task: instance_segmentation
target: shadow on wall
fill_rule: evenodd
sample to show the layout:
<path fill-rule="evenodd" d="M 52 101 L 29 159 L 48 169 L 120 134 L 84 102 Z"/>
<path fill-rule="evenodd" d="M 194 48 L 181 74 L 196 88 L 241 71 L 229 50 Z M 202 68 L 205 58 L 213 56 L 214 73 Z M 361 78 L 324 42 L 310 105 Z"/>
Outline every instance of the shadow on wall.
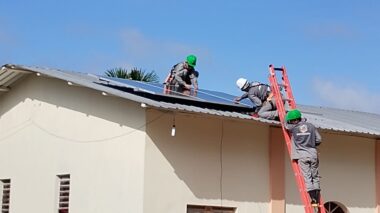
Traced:
<path fill-rule="evenodd" d="M 69 86 L 65 81 L 49 78 L 29 76 L 17 83 L 10 92 L 3 94 L 0 98 L 6 99 L 5 103 L 0 103 L 0 115 L 4 114 L 20 103 L 24 103 L 30 99 L 38 101 L 31 104 L 37 105 L 36 110 L 42 105 L 55 105 L 57 110 L 52 113 L 60 113 L 58 109 L 68 109 L 77 112 L 77 116 L 90 117 L 94 117 L 102 119 L 109 122 L 115 123 L 121 126 L 126 126 L 135 129 L 143 129 L 145 126 L 145 119 L 141 119 L 144 113 L 137 103 L 127 101 L 120 98 L 109 96 L 103 96 L 100 92 L 83 87 L 75 86 Z M 28 108 L 29 112 L 25 113 L 25 116 L 30 116 L 32 109 Z M 72 125 L 71 123 L 67 123 L 67 125 Z"/>
<path fill-rule="evenodd" d="M 173 114 L 168 113 L 161 118 L 159 122 L 154 122 L 147 127 L 148 142 L 147 146 L 153 146 L 146 152 L 146 168 L 151 169 L 155 179 L 163 188 L 156 190 L 168 193 L 186 193 L 190 190 L 193 195 L 199 199 L 223 199 L 244 202 L 269 202 L 268 150 L 267 146 L 268 127 L 260 124 L 232 121 L 223 121 L 223 127 L 221 119 L 180 114 L 175 114 L 176 136 L 171 138 L 170 132 L 173 122 Z M 148 110 L 147 120 L 161 113 L 155 110 Z M 167 181 L 171 182 L 167 187 L 163 183 Z"/>
<path fill-rule="evenodd" d="M 321 152 L 321 172 L 325 196 L 330 200 L 337 201 L 350 208 L 354 207 L 369 208 L 376 208 L 375 161 L 375 141 L 373 140 L 361 137 L 347 136 L 328 134 L 323 134 L 326 143 L 323 145 Z"/>
<path fill-rule="evenodd" d="M 349 208 L 376 208 L 375 191 L 375 178 L 374 149 L 375 141 L 370 139 L 359 137 L 322 133 L 323 143 L 320 148 L 320 169 L 322 194 L 324 202 L 335 201 L 340 203 Z M 293 204 L 302 205 L 296 186 L 292 172 L 287 172 L 287 197 L 287 204 Z M 287 171 L 291 170 L 290 164 L 287 162 Z M 286 161 L 289 161 L 287 157 Z"/>

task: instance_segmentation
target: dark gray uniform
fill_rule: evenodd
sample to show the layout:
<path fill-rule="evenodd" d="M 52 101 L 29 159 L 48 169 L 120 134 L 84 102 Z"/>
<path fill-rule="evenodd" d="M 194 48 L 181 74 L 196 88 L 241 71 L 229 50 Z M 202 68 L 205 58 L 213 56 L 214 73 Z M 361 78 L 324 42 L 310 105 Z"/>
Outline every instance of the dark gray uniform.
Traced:
<path fill-rule="evenodd" d="M 292 143 L 291 158 L 294 160 L 298 160 L 298 164 L 304 176 L 307 191 L 320 190 L 320 178 L 318 170 L 319 164 L 317 148 L 321 143 L 321 137 L 315 126 L 304 119 L 296 124 L 290 124 L 288 122 L 285 126 L 286 130 L 287 128 L 291 134 Z"/>
<path fill-rule="evenodd" d="M 276 103 L 274 98 L 273 97 L 271 101 L 267 101 L 267 99 L 270 93 L 270 89 L 269 85 L 264 84 L 257 82 L 251 82 L 247 87 L 241 90 L 245 92 L 238 100 L 239 101 L 246 98 L 249 98 L 253 103 L 256 107 L 256 112 L 258 112 L 258 116 L 262 118 L 273 120 L 277 118 L 278 117 L 278 113 L 276 109 Z"/>
<path fill-rule="evenodd" d="M 171 82 L 169 82 L 170 85 L 174 85 L 183 89 L 184 89 L 185 84 L 192 85 L 193 85 L 194 89 L 198 89 L 198 83 L 197 78 L 198 80 L 199 73 L 196 71 L 190 66 L 186 66 L 186 62 L 182 62 L 173 66 L 172 70 L 171 71 L 172 78 Z"/>

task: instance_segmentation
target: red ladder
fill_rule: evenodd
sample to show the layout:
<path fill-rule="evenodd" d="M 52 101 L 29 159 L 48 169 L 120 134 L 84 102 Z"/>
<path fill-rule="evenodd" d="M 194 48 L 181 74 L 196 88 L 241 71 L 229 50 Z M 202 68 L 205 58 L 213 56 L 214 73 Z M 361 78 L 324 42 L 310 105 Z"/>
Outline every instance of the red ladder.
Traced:
<path fill-rule="evenodd" d="M 276 68 L 272 65 L 269 65 L 269 71 L 270 73 L 269 78 L 271 89 L 276 100 L 276 104 L 279 115 L 279 118 L 281 122 L 283 133 L 287 147 L 289 155 L 291 156 L 291 137 L 288 131 L 285 129 L 284 124 L 285 113 L 284 101 L 288 101 L 290 109 L 296 109 L 296 105 L 295 101 L 285 67 L 283 66 L 280 68 Z M 321 196 L 320 199 L 320 203 L 323 205 L 319 205 L 319 208 L 315 208 L 311 206 L 311 200 L 307 191 L 306 191 L 304 179 L 299 167 L 296 161 L 292 160 L 291 163 L 300 195 L 304 205 L 305 213 L 313 213 L 317 212 L 326 213 Z M 276 75 L 276 71 L 281 72 L 282 76 L 282 84 L 278 84 Z M 280 86 L 283 87 L 286 93 L 286 99 L 283 99 L 280 90 Z"/>

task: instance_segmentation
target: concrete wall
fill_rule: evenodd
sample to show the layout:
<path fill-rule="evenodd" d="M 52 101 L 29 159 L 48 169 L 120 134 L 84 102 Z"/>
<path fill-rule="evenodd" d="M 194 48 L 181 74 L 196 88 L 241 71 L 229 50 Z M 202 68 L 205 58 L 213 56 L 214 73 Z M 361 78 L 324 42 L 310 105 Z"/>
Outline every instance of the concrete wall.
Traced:
<path fill-rule="evenodd" d="M 0 179 L 11 178 L 11 203 L 10 212 L 14 213 L 37 212 L 56 212 L 57 202 L 57 175 L 67 173 L 71 175 L 70 213 L 142 212 L 143 204 L 143 185 L 145 134 L 145 111 L 136 104 L 116 97 L 102 96 L 99 92 L 81 87 L 70 86 L 65 82 L 48 78 L 38 77 L 29 77 L 21 82 L 9 92 L 0 96 Z"/>
<path fill-rule="evenodd" d="M 376 169 L 375 170 L 376 174 L 375 178 L 376 186 L 376 213 L 380 213 L 380 139 L 378 139 L 376 140 L 375 149 L 376 149 L 375 158 Z"/>
<path fill-rule="evenodd" d="M 273 184 L 271 189 L 269 179 L 269 168 L 273 169 L 272 174 L 280 174 L 281 166 L 275 162 L 269 167 L 269 131 L 271 127 L 240 121 L 222 121 L 217 118 L 160 112 L 153 110 L 149 110 L 146 118 L 157 120 L 147 127 L 147 141 L 145 166 L 144 212 L 185 212 L 187 204 L 236 207 L 238 212 L 282 212 L 282 204 L 287 212 L 305 212 L 297 190 L 287 151 L 282 153 L 285 159 L 285 181 L 283 185 L 276 176 L 272 178 Z M 328 133 L 322 133 L 323 144 L 320 148 L 320 172 L 322 176 L 322 190 L 324 201 L 336 201 L 344 205 L 349 212 L 368 213 L 374 213 L 376 208 L 375 157 L 375 140 L 366 138 Z M 170 131 L 173 124 L 173 116 L 175 116 L 176 134 L 175 138 L 170 136 Z M 271 147 L 275 146 L 279 139 L 273 135 Z M 285 192 L 286 205 L 282 201 L 283 189 Z M 281 162 L 272 152 L 272 159 Z M 271 134 L 277 135 L 277 130 Z M 220 152 L 222 146 L 222 155 Z"/>
<path fill-rule="evenodd" d="M 285 153 L 287 153 L 286 147 L 283 134 L 282 128 L 274 127 L 270 127 L 269 148 L 270 185 L 270 196 L 271 200 L 269 212 L 278 213 L 284 213 L 286 209 L 285 188 Z"/>
<path fill-rule="evenodd" d="M 269 156 L 268 147 L 269 127 L 258 123 L 252 123 L 237 121 L 223 121 L 219 118 L 159 112 L 155 110 L 147 110 L 147 120 L 159 119 L 147 126 L 147 142 L 145 159 L 144 200 L 144 213 L 162 212 L 169 213 L 186 212 L 186 204 L 237 207 L 239 213 L 254 212 L 268 212 L 269 200 Z M 173 116 L 175 116 L 176 134 L 174 138 L 169 135 L 173 122 Z"/>
<path fill-rule="evenodd" d="M 336 201 L 346 206 L 349 212 L 356 213 L 371 213 L 375 212 L 376 205 L 375 163 L 375 140 L 366 138 L 343 135 L 339 135 L 330 133 L 322 133 L 323 143 L 320 148 L 320 169 L 322 194 L 325 202 L 330 201 Z M 288 157 L 286 157 L 286 186 L 287 212 L 302 212 L 301 200 L 296 189 L 295 179 L 293 175 Z"/>
<path fill-rule="evenodd" d="M 24 80 L 10 91 L 0 96 L 0 179 L 11 178 L 11 213 L 38 212 L 56 212 L 57 175 L 69 173 L 71 177 L 70 213 L 135 212 L 153 213 L 160 212 L 186 212 L 187 204 L 236 207 L 238 212 L 268 212 L 272 209 L 282 210 L 281 205 L 285 205 L 281 196 L 285 193 L 287 212 L 303 212 L 302 206 L 286 152 L 284 152 L 285 164 L 285 183 L 277 182 L 278 178 L 269 177 L 270 173 L 278 175 L 284 173 L 278 170 L 275 153 L 282 152 L 272 152 L 273 158 L 270 164 L 269 148 L 275 146 L 276 141 L 270 144 L 270 136 L 277 138 L 267 125 L 254 122 L 222 119 L 210 116 L 157 111 L 149 108 L 146 113 L 138 104 L 114 97 L 104 96 L 99 92 L 81 87 L 71 86 L 60 80 L 32 76 Z M 376 211 L 375 140 L 359 137 L 322 133 L 324 143 L 321 147 L 320 170 L 322 177 L 322 190 L 325 201 L 337 201 L 347 206 L 350 212 L 367 213 Z M 175 116 L 176 137 L 169 136 Z M 270 181 L 275 181 L 271 188 Z M 286 188 L 277 190 L 282 186 Z"/>

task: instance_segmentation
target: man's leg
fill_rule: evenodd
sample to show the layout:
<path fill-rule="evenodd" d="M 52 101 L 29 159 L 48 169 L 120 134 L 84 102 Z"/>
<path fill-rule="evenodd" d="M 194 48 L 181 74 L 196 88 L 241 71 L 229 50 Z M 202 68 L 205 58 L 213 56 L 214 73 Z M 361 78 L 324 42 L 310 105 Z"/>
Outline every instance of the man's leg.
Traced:
<path fill-rule="evenodd" d="M 315 194 L 317 203 L 319 203 L 320 191 L 320 184 L 319 167 L 319 159 L 317 158 L 312 158 L 310 162 L 311 162 L 311 171 L 313 186 L 314 191 L 315 189 Z"/>
<path fill-rule="evenodd" d="M 302 158 L 298 160 L 298 164 L 304 178 L 306 190 L 307 190 L 312 201 L 312 204 L 315 199 L 315 193 L 313 185 L 312 178 L 311 163 L 310 158 Z"/>
<path fill-rule="evenodd" d="M 276 120 L 274 119 L 278 118 L 278 112 L 274 106 L 268 101 L 266 101 L 258 112 L 259 117 L 271 120 Z"/>
<path fill-rule="evenodd" d="M 252 103 L 253 105 L 254 110 L 253 114 L 250 114 L 254 117 L 258 117 L 258 113 L 257 115 L 258 112 L 261 108 L 263 103 L 262 102 L 258 97 L 252 94 L 249 94 L 248 97 Z"/>

